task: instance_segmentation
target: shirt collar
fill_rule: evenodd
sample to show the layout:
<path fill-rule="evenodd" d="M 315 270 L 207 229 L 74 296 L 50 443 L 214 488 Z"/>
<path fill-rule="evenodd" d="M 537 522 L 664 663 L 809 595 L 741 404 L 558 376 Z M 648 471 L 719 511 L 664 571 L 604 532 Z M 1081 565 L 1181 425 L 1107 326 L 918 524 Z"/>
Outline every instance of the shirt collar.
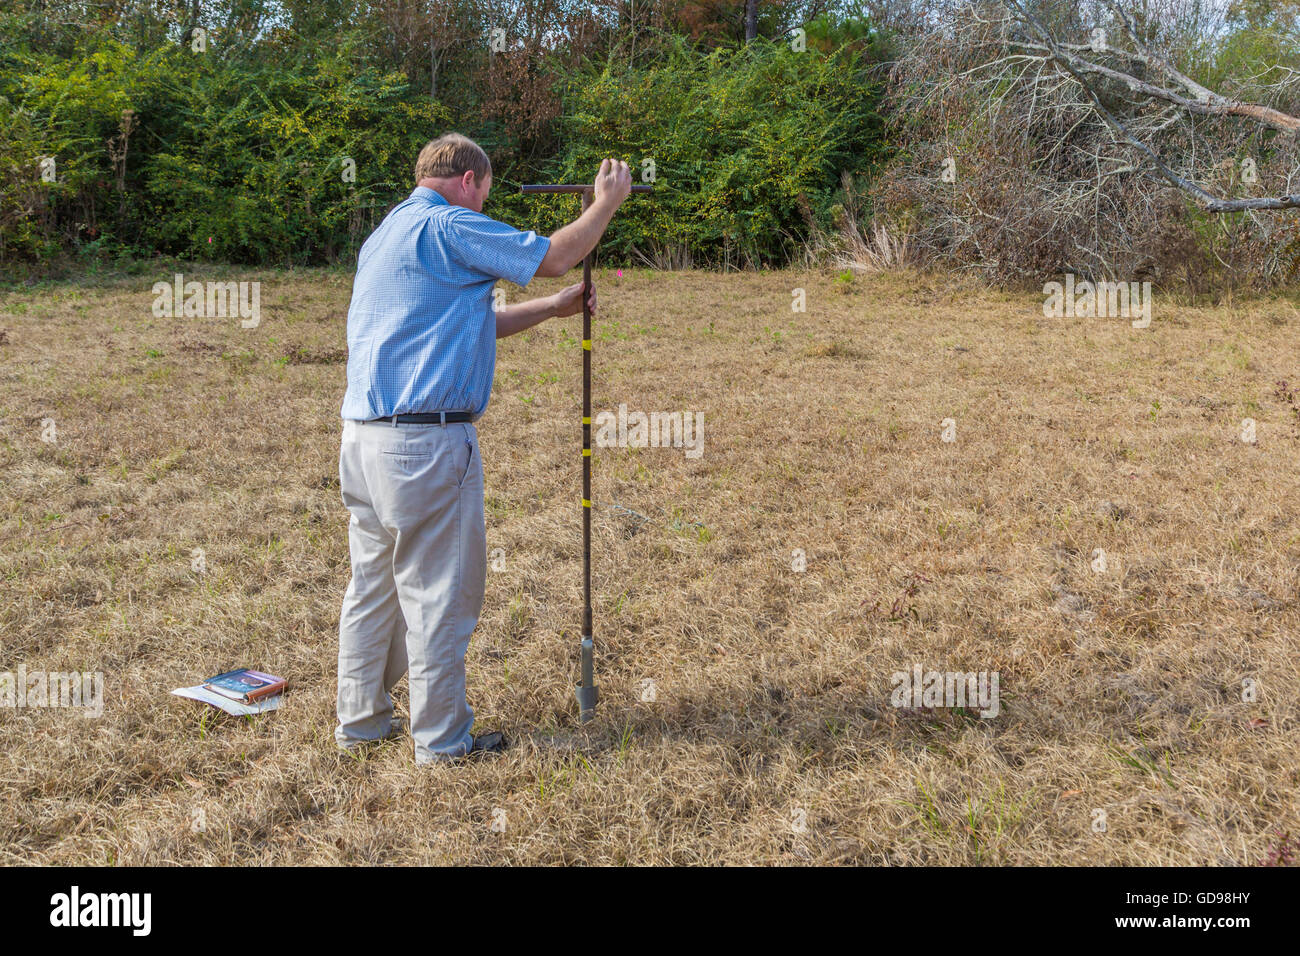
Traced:
<path fill-rule="evenodd" d="M 436 191 L 430 188 L 421 186 L 416 186 L 409 198 L 413 199 L 420 198 L 439 204 L 448 204 L 447 200 Z"/>

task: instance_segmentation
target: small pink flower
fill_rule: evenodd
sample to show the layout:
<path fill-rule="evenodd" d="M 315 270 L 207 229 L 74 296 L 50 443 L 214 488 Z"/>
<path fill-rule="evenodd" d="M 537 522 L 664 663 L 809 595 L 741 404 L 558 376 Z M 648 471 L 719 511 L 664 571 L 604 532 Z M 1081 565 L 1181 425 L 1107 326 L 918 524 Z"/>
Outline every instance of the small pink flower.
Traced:
<path fill-rule="evenodd" d="M 620 279 L 623 275 L 623 271 L 620 269 L 618 269 L 616 274 Z"/>
<path fill-rule="evenodd" d="M 213 237 L 209 236 L 207 240 L 210 245 L 213 241 Z"/>

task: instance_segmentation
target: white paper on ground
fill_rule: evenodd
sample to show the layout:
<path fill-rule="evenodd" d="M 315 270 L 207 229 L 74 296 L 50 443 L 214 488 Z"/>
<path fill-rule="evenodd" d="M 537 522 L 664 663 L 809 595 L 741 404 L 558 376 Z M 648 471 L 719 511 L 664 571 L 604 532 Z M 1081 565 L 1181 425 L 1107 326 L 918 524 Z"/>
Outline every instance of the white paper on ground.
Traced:
<path fill-rule="evenodd" d="M 279 708 L 283 694 L 276 694 L 269 698 L 250 704 L 245 704 L 210 691 L 201 685 L 192 687 L 182 688 L 171 691 L 175 695 L 196 700 L 213 705 L 228 713 L 238 716 L 252 715 L 272 711 Z"/>

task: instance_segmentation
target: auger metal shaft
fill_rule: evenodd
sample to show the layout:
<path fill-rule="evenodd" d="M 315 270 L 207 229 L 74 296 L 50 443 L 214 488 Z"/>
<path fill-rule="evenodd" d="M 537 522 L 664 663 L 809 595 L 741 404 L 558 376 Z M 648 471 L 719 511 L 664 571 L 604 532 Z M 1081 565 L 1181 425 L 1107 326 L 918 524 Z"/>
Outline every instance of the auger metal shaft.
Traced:
<path fill-rule="evenodd" d="M 594 650 L 591 587 L 591 461 L 592 457 L 591 434 L 592 413 L 591 404 L 591 371 L 592 339 L 591 316 L 588 300 L 592 284 L 590 276 L 594 249 L 583 260 L 583 322 L 582 353 L 583 357 L 582 476 L 583 606 L 580 681 L 575 688 L 579 704 L 579 721 L 584 724 L 593 719 L 599 691 L 594 683 Z M 594 198 L 594 186 L 584 185 L 521 185 L 521 194 L 579 193 L 582 197 L 582 211 L 586 211 Z M 653 191 L 651 185 L 632 185 L 632 193 L 645 193 Z"/>

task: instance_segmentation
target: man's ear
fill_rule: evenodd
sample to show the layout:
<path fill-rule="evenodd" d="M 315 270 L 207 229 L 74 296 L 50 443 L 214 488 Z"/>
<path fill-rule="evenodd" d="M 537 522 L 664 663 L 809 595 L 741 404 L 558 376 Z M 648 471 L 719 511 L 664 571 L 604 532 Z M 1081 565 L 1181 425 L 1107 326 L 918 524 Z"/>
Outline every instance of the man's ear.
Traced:
<path fill-rule="evenodd" d="M 467 170 L 462 177 L 462 187 L 466 193 L 471 194 L 475 191 L 477 186 L 476 179 L 476 173 L 472 170 Z"/>

